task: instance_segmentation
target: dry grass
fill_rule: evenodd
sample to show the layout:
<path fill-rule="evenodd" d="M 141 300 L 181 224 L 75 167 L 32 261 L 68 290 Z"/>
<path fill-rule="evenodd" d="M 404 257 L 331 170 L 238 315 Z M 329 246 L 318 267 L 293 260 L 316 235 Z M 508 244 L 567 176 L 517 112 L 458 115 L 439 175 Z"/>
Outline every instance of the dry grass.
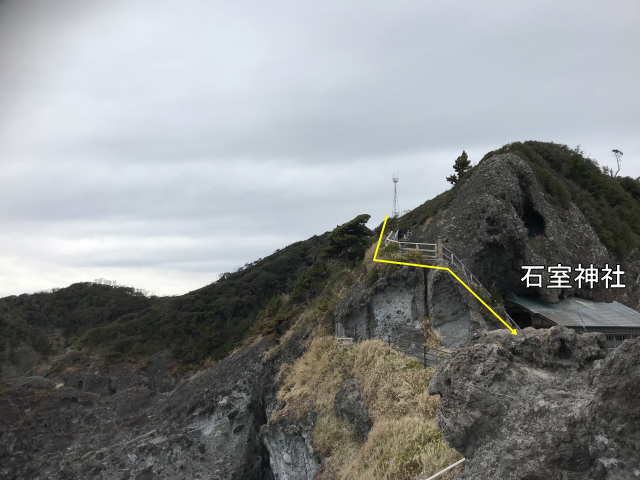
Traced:
<path fill-rule="evenodd" d="M 382 341 L 374 340 L 360 343 L 354 348 L 353 375 L 360 380 L 365 401 L 374 420 L 385 417 L 390 418 L 398 418 L 406 415 L 418 413 L 432 418 L 437 407 L 436 397 L 430 397 L 426 390 L 427 384 L 434 372 L 430 369 L 426 369 L 416 360 L 405 356 L 385 345 Z"/>
<path fill-rule="evenodd" d="M 278 395 L 285 406 L 273 415 L 295 421 L 314 410 L 318 415 L 313 434 L 313 445 L 317 452 L 327 459 L 321 478 L 353 480 L 375 479 L 398 480 L 410 479 L 419 474 L 433 472 L 455 461 L 461 456 L 446 445 L 434 422 L 437 398 L 427 395 L 427 384 L 433 372 L 422 367 L 420 363 L 390 348 L 378 340 L 365 341 L 352 347 L 340 347 L 333 337 L 319 337 L 314 339 L 304 355 L 281 372 L 283 383 Z M 366 441 L 361 443 L 356 442 L 351 425 L 337 418 L 334 412 L 334 398 L 344 379 L 356 377 L 361 385 L 363 397 L 374 425 Z"/>
<path fill-rule="evenodd" d="M 286 406 L 278 412 L 278 416 L 287 416 L 296 419 L 302 418 L 309 411 L 321 412 L 331 409 L 333 405 L 333 400 L 348 371 L 348 357 L 347 350 L 337 345 L 334 338 L 329 336 L 316 338 L 311 344 L 306 353 L 290 366 L 286 367 L 286 371 L 282 372 L 283 384 L 278 394 L 278 398 L 285 402 Z"/>
<path fill-rule="evenodd" d="M 444 441 L 434 421 L 421 416 L 408 415 L 397 419 L 383 419 L 376 422 L 370 432 L 367 440 L 360 450 L 358 455 L 345 464 L 340 472 L 339 478 L 347 480 L 363 480 L 367 479 L 386 480 L 394 480 L 414 478 L 423 473 L 431 473 L 439 470 L 460 458 L 459 454 L 448 447 Z"/>
<path fill-rule="evenodd" d="M 351 425 L 338 418 L 330 412 L 325 412 L 317 419 L 313 434 L 313 444 L 318 454 L 324 457 L 329 457 L 333 455 L 337 444 L 342 448 L 340 453 L 344 453 L 345 450 L 352 451 L 358 448 Z"/>

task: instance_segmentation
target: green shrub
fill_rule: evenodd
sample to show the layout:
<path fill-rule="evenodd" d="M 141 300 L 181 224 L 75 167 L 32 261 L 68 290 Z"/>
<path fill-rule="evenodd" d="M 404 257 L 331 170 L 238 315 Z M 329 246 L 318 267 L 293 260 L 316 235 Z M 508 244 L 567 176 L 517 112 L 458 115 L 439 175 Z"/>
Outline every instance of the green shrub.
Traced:
<path fill-rule="evenodd" d="M 337 227 L 331 233 L 329 237 L 329 244 L 326 250 L 327 256 L 346 259 L 351 262 L 361 260 L 365 252 L 370 245 L 373 239 L 372 232 L 366 227 L 366 223 L 370 220 L 370 215 L 362 214 L 350 221 Z"/>
<path fill-rule="evenodd" d="M 378 258 L 389 259 L 394 258 L 400 254 L 400 250 L 397 243 L 390 243 L 381 247 L 378 253 Z"/>

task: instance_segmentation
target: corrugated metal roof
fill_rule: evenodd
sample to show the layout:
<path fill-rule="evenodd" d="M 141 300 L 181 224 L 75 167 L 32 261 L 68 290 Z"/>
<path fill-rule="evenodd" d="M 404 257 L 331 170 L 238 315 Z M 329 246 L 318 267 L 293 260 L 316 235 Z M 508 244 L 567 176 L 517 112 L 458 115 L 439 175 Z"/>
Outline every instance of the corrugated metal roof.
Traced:
<path fill-rule="evenodd" d="M 566 299 L 556 304 L 549 304 L 523 297 L 512 296 L 509 300 L 531 312 L 545 317 L 557 324 L 568 327 L 607 328 L 640 328 L 640 312 L 630 308 L 618 302 L 605 303 L 575 298 Z"/>

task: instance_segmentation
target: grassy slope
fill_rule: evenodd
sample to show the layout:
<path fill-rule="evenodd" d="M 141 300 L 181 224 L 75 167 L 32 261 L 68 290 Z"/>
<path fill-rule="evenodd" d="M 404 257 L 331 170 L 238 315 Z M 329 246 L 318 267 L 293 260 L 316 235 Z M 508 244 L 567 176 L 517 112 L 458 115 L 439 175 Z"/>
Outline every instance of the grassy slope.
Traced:
<path fill-rule="evenodd" d="M 272 421 L 285 420 L 295 422 L 311 411 L 316 412 L 317 417 L 312 440 L 315 451 L 328 459 L 323 469 L 322 477 L 349 480 L 362 480 L 374 478 L 382 480 L 396 480 L 411 479 L 420 474 L 432 473 L 456 461 L 461 456 L 446 445 L 434 420 L 438 399 L 426 393 L 426 386 L 433 372 L 422 367 L 420 363 L 390 348 L 378 340 L 365 341 L 349 348 L 339 346 L 333 337 L 316 337 L 303 356 L 291 365 L 286 366 L 282 373 L 283 383 L 278 396 L 285 406 L 273 414 Z M 356 378 L 361 386 L 363 397 L 373 423 L 372 429 L 364 442 L 357 439 L 350 425 L 335 415 L 334 399 L 343 381 L 349 378 Z"/>

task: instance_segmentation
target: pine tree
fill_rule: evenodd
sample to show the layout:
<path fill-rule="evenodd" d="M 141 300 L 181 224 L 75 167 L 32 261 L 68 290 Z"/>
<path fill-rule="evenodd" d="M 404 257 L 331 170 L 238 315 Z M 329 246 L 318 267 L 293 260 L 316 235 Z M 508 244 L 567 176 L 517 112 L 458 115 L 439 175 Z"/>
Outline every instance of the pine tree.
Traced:
<path fill-rule="evenodd" d="M 471 168 L 471 163 L 468 158 L 467 152 L 463 150 L 462 154 L 457 158 L 453 166 L 455 173 L 447 177 L 446 176 L 446 180 L 454 185 L 461 181 L 469 172 Z"/>

